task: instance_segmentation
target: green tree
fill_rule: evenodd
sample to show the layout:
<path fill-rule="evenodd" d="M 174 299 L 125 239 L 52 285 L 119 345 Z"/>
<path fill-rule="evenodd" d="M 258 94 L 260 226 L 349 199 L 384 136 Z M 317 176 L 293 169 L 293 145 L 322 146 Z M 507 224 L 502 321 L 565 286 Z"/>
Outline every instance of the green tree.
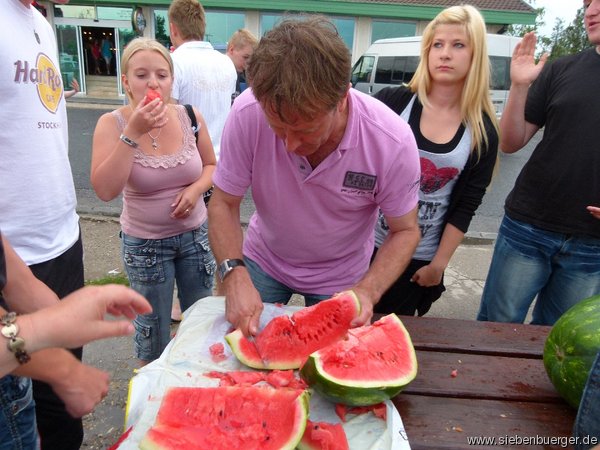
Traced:
<path fill-rule="evenodd" d="M 564 28 L 564 23 L 561 19 L 557 19 L 550 39 L 552 43 L 550 54 L 550 60 L 566 55 L 577 53 L 591 46 L 586 34 L 584 22 L 584 9 L 580 7 L 572 23 Z"/>
<path fill-rule="evenodd" d="M 165 18 L 159 15 L 156 15 L 156 29 L 155 36 L 156 40 L 160 42 L 168 48 L 169 48 L 170 44 L 170 37 L 166 30 L 166 23 Z"/>
<path fill-rule="evenodd" d="M 546 23 L 544 19 L 546 11 L 544 7 L 535 8 L 536 14 L 537 13 L 534 25 L 518 25 L 520 24 L 509 25 L 507 29 L 507 35 L 522 37 L 529 32 L 535 32 L 537 36 L 537 47 L 536 52 L 538 57 L 542 55 L 545 51 L 549 53 L 549 49 L 552 47 L 550 38 L 546 36 L 540 35 L 539 30 L 543 28 Z M 536 7 L 533 3 L 531 6 Z"/>

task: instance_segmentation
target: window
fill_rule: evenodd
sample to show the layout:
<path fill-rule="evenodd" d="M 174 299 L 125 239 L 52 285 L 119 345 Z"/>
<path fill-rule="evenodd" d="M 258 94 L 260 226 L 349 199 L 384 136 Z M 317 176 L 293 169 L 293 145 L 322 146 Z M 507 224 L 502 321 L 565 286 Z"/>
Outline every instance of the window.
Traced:
<path fill-rule="evenodd" d="M 510 90 L 510 58 L 508 57 L 490 56 L 491 71 L 490 84 L 490 90 Z"/>
<path fill-rule="evenodd" d="M 416 22 L 383 21 L 377 20 L 373 20 L 372 23 L 371 42 L 374 42 L 379 39 L 388 38 L 412 36 L 416 36 Z"/>
<path fill-rule="evenodd" d="M 353 18 L 332 16 L 328 18 L 336 28 L 340 36 L 350 51 L 351 51 L 353 46 L 355 22 Z M 277 25 L 286 15 L 278 14 L 261 14 L 260 25 L 260 32 L 262 36 Z"/>
<path fill-rule="evenodd" d="M 355 86 L 359 82 L 369 82 L 370 78 L 373 68 L 375 57 L 371 56 L 362 56 L 355 64 L 353 68 L 351 77 L 352 85 Z"/>
<path fill-rule="evenodd" d="M 375 83 L 388 84 L 398 84 L 407 83 L 411 79 L 415 72 L 419 61 L 419 57 L 413 56 L 407 57 L 380 57 L 377 66 L 375 77 Z"/>
<path fill-rule="evenodd" d="M 226 47 L 227 42 L 233 33 L 239 29 L 245 27 L 245 14 L 241 12 L 233 12 L 213 11 L 205 10 L 206 28 L 204 39 L 220 50 Z M 168 24 L 168 10 L 161 10 L 155 9 L 155 35 L 157 40 L 166 46 L 170 46 L 170 32 Z"/>

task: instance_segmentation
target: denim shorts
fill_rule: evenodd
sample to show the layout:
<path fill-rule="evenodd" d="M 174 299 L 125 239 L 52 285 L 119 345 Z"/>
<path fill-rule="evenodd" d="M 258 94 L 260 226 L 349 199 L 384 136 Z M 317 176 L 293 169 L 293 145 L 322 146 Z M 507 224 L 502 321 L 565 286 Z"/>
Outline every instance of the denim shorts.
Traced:
<path fill-rule="evenodd" d="M 333 294 L 329 295 L 313 294 L 295 290 L 278 281 L 262 270 L 262 268 L 254 261 L 244 256 L 246 266 L 255 288 L 257 289 L 263 302 L 268 303 L 278 303 L 287 304 L 293 294 L 298 294 L 304 296 L 306 306 L 311 306 L 322 300 L 330 298 Z"/>
<path fill-rule="evenodd" d="M 146 361 L 151 361 L 158 358 L 170 340 L 171 312 L 175 282 L 182 311 L 184 311 L 199 299 L 213 294 L 213 288 L 215 269 L 215 260 L 209 245 L 207 231 L 208 224 L 206 222 L 197 229 L 175 236 L 161 239 L 141 239 L 122 233 L 122 252 L 126 271 L 132 288 L 146 297 L 152 306 L 154 312 L 135 318 L 134 325 L 136 329 L 134 337 L 136 358 Z"/>
<path fill-rule="evenodd" d="M 37 430 L 35 411 L 35 404 L 33 398 L 31 380 L 28 378 L 6 375 L 0 379 L 0 450 L 34 450 L 39 449 L 39 440 Z"/>

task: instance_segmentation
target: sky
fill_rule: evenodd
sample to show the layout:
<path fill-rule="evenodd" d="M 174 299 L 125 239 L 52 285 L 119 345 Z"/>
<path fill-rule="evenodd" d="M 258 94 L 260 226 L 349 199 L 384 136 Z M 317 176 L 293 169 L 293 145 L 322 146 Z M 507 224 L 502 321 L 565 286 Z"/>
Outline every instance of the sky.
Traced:
<path fill-rule="evenodd" d="M 529 1 L 528 3 L 533 4 L 534 7 L 544 7 L 546 12 L 544 18 L 546 24 L 540 31 L 540 35 L 550 36 L 557 17 L 562 18 L 565 26 L 569 25 L 575 17 L 578 9 L 582 6 L 583 2 L 582 0 L 535 0 L 535 2 Z"/>

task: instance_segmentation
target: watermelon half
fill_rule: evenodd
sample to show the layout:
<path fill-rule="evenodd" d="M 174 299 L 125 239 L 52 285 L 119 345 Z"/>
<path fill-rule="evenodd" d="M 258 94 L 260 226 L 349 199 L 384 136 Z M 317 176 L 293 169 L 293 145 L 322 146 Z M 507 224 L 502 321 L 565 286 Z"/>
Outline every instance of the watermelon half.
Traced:
<path fill-rule="evenodd" d="M 581 301 L 565 312 L 553 326 L 545 343 L 543 358 L 545 369 L 552 383 L 561 396 L 573 407 L 578 408 L 588 376 L 595 358 L 600 349 L 600 294 Z"/>
<path fill-rule="evenodd" d="M 292 316 L 282 315 L 271 320 L 252 342 L 245 337 L 239 329 L 226 335 L 225 339 L 240 362 L 250 367 L 260 369 L 278 369 L 282 370 L 299 368 L 311 353 L 340 339 L 346 334 L 352 321 L 360 312 L 360 303 L 353 291 L 346 291 L 322 301 L 313 306 L 304 308 L 296 312 Z"/>
<path fill-rule="evenodd" d="M 417 361 L 415 351 L 408 333 L 399 318 L 393 313 L 370 325 L 349 330 L 347 339 L 341 340 L 310 355 L 306 363 L 300 370 L 301 377 L 313 388 L 322 395 L 337 403 L 355 406 L 363 406 L 376 404 L 395 396 L 417 376 Z"/>
<path fill-rule="evenodd" d="M 157 415 L 156 423 L 148 430 L 139 447 L 144 450 L 192 450 L 209 449 L 213 450 L 250 449 L 294 449 L 303 436 L 308 418 L 309 395 L 306 391 L 294 389 L 259 387 L 231 387 L 205 388 L 173 387 L 166 392 Z"/>

